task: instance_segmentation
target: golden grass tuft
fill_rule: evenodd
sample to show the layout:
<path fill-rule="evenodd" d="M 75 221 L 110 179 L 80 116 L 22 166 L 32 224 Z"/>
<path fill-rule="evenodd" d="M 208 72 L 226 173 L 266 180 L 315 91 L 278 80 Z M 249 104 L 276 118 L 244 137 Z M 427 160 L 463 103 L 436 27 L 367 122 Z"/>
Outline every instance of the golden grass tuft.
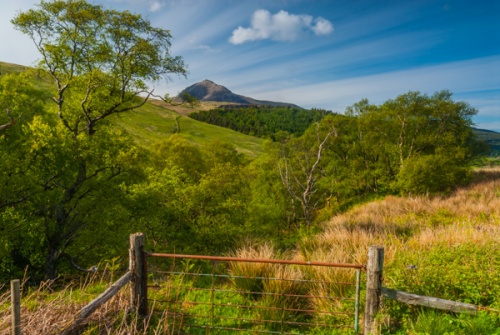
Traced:
<path fill-rule="evenodd" d="M 243 262 L 230 262 L 230 272 L 232 276 L 232 284 L 240 291 L 248 294 L 255 299 L 260 297 L 262 292 L 264 289 L 264 278 L 269 277 L 274 270 L 272 264 Z M 247 243 L 246 245 L 236 251 L 233 257 L 252 259 L 273 259 L 277 256 L 274 247 L 268 243 L 254 245 Z"/>

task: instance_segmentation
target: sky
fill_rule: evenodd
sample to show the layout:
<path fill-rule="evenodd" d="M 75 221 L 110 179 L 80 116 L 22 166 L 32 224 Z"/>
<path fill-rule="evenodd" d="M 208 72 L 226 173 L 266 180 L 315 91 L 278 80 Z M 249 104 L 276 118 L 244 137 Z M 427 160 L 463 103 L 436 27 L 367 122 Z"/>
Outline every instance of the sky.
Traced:
<path fill-rule="evenodd" d="M 187 78 L 171 75 L 168 80 L 154 84 L 156 94 L 175 96 L 186 87 L 203 80 L 208 79 L 226 87 L 235 93 L 261 100 L 269 100 L 293 103 L 305 108 L 321 108 L 341 113 L 349 106 L 365 98 L 377 105 L 412 90 L 431 95 L 436 91 L 450 90 L 455 101 L 465 101 L 479 111 L 473 120 L 478 128 L 500 131 L 500 0 L 388 0 L 384 1 L 352 0 L 87 0 L 117 10 L 126 10 L 143 15 L 155 26 L 170 30 L 173 37 L 171 55 L 182 57 L 189 68 Z M 28 0 L 0 0 L 0 61 L 33 66 L 40 57 L 30 39 L 13 29 L 10 21 L 18 12 L 33 8 L 40 1 Z"/>

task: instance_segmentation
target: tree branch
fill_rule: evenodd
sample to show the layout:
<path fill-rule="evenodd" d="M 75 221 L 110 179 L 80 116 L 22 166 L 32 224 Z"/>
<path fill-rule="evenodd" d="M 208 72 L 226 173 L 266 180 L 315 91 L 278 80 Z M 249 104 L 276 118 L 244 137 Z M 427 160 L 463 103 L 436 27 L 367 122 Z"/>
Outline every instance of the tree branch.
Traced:
<path fill-rule="evenodd" d="M 0 131 L 3 131 L 13 126 L 17 122 L 12 115 L 9 109 L 6 109 L 6 112 L 10 119 L 11 120 L 7 123 L 2 125 L 0 125 Z"/>

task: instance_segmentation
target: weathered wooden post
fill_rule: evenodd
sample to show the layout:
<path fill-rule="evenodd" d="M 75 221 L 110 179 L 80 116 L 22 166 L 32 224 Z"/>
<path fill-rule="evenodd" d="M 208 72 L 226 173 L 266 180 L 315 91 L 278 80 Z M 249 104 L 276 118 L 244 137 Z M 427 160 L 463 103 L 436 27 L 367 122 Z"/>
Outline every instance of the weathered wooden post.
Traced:
<path fill-rule="evenodd" d="M 368 253 L 367 271 L 366 298 L 364 335 L 374 334 L 375 328 L 375 323 L 374 323 L 376 315 L 379 309 L 380 303 L 383 270 L 384 254 L 384 248 L 379 246 L 370 246 Z"/>
<path fill-rule="evenodd" d="M 147 294 L 147 267 L 144 249 L 144 235 L 141 233 L 138 233 L 130 235 L 129 268 L 131 274 L 131 304 L 136 310 L 139 315 L 144 317 L 148 315 Z"/>
<path fill-rule="evenodd" d="M 21 324 L 20 301 L 20 279 L 16 279 L 11 281 L 11 300 L 12 312 L 11 310 L 12 316 L 12 335 L 21 335 Z"/>

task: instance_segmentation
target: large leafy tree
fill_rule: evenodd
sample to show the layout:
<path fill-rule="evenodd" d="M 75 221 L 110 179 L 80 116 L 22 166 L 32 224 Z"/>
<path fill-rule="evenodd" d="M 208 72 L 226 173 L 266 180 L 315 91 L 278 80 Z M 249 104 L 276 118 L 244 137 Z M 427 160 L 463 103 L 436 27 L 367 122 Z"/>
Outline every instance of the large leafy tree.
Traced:
<path fill-rule="evenodd" d="M 430 96 L 419 92 L 409 92 L 387 101 L 379 106 L 371 105 L 365 100 L 354 105 L 348 109 L 348 114 L 358 119 L 358 139 L 359 156 L 354 160 L 362 172 L 362 165 L 366 166 L 367 184 L 371 184 L 374 191 L 400 191 L 422 193 L 444 191 L 465 181 L 471 163 L 481 152 L 481 147 L 472 132 L 472 117 L 478 112 L 467 103 L 453 101 L 450 91 L 440 91 Z"/>
<path fill-rule="evenodd" d="M 288 193 L 293 207 L 302 209 L 302 213 L 295 211 L 297 221 L 309 224 L 353 203 L 375 194 L 402 193 L 428 193 L 445 192 L 467 181 L 472 164 L 483 149 L 472 133 L 472 117 L 478 112 L 465 102 L 453 101 L 450 91 L 440 91 L 430 96 L 417 92 L 408 92 L 379 105 L 370 104 L 367 100 L 362 100 L 347 109 L 346 115 L 332 115 L 313 125 L 301 137 L 284 140 L 280 148 L 276 165 L 283 184 Z"/>
<path fill-rule="evenodd" d="M 147 85 L 173 74 L 186 74 L 185 66 L 181 58 L 170 56 L 171 35 L 168 30 L 152 27 L 150 22 L 139 15 L 107 9 L 83 0 L 54 1 L 41 1 L 37 8 L 18 14 L 12 21 L 16 28 L 31 37 L 42 56 L 38 67 L 53 80 L 52 98 L 53 106 L 47 116 L 35 118 L 26 131 L 29 138 L 26 143 L 33 158 L 31 174 L 27 174 L 38 188 L 24 210 L 30 213 L 32 222 L 39 222 L 40 240 L 45 253 L 44 269 L 45 277 L 51 278 L 56 276 L 59 261 L 82 236 L 104 236 L 95 232 L 117 224 L 120 215 L 103 215 L 112 212 L 119 213 L 118 206 L 112 202 L 118 198 L 119 183 L 124 181 L 123 175 L 131 165 L 135 153 L 129 141 L 105 120 L 115 114 L 122 113 L 142 106 L 154 92 Z"/>
<path fill-rule="evenodd" d="M 54 80 L 55 86 L 53 100 L 57 107 L 58 116 L 65 126 L 75 136 L 81 132 L 93 135 L 96 126 L 101 120 L 113 114 L 124 112 L 141 106 L 153 92 L 147 87 L 146 82 L 159 80 L 172 73 L 186 74 L 185 66 L 181 58 L 170 56 L 171 36 L 169 31 L 151 26 L 150 22 L 139 15 L 107 9 L 91 4 L 84 0 L 54 1 L 43 1 L 38 5 L 39 9 L 32 9 L 18 15 L 11 21 L 16 28 L 31 37 L 41 55 L 40 67 L 46 70 Z"/>

